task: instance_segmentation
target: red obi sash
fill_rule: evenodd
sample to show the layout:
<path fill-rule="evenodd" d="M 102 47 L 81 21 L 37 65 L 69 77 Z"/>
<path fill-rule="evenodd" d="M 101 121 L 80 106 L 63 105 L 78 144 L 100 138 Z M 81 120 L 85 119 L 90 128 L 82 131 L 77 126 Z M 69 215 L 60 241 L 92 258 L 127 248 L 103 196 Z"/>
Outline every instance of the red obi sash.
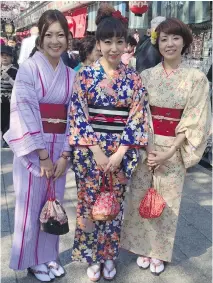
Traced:
<path fill-rule="evenodd" d="M 62 104 L 39 104 L 42 121 L 43 129 L 44 133 L 63 134 L 64 134 L 66 130 L 67 118 L 67 109 L 66 105 Z"/>
<path fill-rule="evenodd" d="M 154 132 L 154 134 L 159 135 L 166 136 L 170 136 L 174 137 L 175 135 L 175 130 L 181 118 L 182 112 L 183 114 L 183 109 L 177 109 L 158 107 L 154 106 L 150 106 L 152 117 Z"/>

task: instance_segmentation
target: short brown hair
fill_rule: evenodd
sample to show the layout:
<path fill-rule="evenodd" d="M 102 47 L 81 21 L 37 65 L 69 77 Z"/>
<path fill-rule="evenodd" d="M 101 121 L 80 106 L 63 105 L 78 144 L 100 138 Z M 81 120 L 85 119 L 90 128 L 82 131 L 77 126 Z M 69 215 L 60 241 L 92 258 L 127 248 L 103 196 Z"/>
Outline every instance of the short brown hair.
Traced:
<path fill-rule="evenodd" d="M 157 34 L 157 38 L 156 45 L 155 45 L 159 52 L 159 37 L 161 32 L 163 32 L 167 34 L 171 34 L 178 35 L 182 37 L 184 42 L 184 46 L 182 51 L 181 54 L 185 54 L 184 53 L 188 48 L 192 42 L 193 40 L 192 34 L 188 26 L 181 21 L 176 18 L 167 18 L 166 20 L 160 23 L 156 29 Z"/>
<path fill-rule="evenodd" d="M 68 23 L 64 15 L 58 10 L 46 10 L 41 16 L 39 20 L 38 25 L 40 40 L 40 47 L 43 42 L 44 38 L 46 32 L 50 26 L 52 24 L 55 22 L 59 22 L 65 34 L 65 36 L 68 44 L 68 36 L 69 32 Z"/>

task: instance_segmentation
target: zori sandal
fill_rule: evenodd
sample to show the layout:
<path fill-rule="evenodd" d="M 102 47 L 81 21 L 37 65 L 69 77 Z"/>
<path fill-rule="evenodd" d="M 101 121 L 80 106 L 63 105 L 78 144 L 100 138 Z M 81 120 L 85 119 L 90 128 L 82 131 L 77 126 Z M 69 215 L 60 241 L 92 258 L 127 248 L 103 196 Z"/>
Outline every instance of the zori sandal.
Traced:
<path fill-rule="evenodd" d="M 87 269 L 87 275 L 90 280 L 94 282 L 96 282 L 100 280 L 101 276 L 101 264 L 97 263 L 90 265 Z"/>
<path fill-rule="evenodd" d="M 140 268 L 145 269 L 147 269 L 148 268 L 150 264 L 150 260 L 151 260 L 149 257 L 141 256 L 137 258 L 137 264 Z"/>
<path fill-rule="evenodd" d="M 164 271 L 165 267 L 164 268 L 164 263 L 163 261 L 158 259 L 152 258 L 150 264 L 150 270 L 152 274 L 158 276 Z"/>
<path fill-rule="evenodd" d="M 48 282 L 53 281 L 51 280 L 55 278 L 51 278 L 49 272 L 50 274 L 50 272 L 45 264 L 41 264 L 39 265 L 33 266 L 28 268 L 28 272 L 35 276 L 39 281 L 44 282 Z"/>
<path fill-rule="evenodd" d="M 50 271 L 54 276 L 54 277 L 59 278 L 64 276 L 65 274 L 64 268 L 61 266 L 55 261 L 49 261 L 51 262 L 47 262 L 46 264 Z"/>
<path fill-rule="evenodd" d="M 113 280 L 116 274 L 116 270 L 115 265 L 113 261 L 114 260 L 106 260 L 104 264 L 103 273 L 103 275 L 104 279 L 109 280 Z"/>

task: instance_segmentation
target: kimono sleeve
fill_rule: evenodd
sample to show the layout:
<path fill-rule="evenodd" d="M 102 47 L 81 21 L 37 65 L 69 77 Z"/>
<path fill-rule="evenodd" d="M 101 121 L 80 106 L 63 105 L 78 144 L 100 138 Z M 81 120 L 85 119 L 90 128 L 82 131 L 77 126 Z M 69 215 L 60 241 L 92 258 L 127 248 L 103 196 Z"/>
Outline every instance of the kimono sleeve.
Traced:
<path fill-rule="evenodd" d="M 98 139 L 92 127 L 89 122 L 88 106 L 87 101 L 87 94 L 86 75 L 85 70 L 77 74 L 75 79 L 73 93 L 71 100 L 70 112 L 69 115 L 70 133 L 69 142 L 71 146 L 90 146 L 98 144 Z"/>
<path fill-rule="evenodd" d="M 139 147 L 146 146 L 148 143 L 148 116 L 147 112 L 148 106 L 148 95 L 146 89 L 143 87 L 141 77 L 137 74 L 133 74 L 133 93 L 132 102 L 131 102 L 129 115 L 126 126 L 122 134 L 120 144 L 126 146 L 135 147 Z"/>
<path fill-rule="evenodd" d="M 38 149 L 45 149 L 45 143 L 43 140 L 39 118 L 39 105 L 36 93 L 34 87 L 33 73 L 31 69 L 28 61 L 22 64 L 22 65 L 18 71 L 12 93 L 11 100 L 10 123 L 9 130 L 5 133 L 4 138 L 14 153 L 18 157 L 22 157 L 27 155 Z"/>
<path fill-rule="evenodd" d="M 176 134 L 184 132 L 186 136 L 186 139 L 184 143 L 181 147 L 181 152 L 184 164 L 186 168 L 188 168 L 198 163 L 202 157 L 207 144 L 207 140 L 210 133 L 211 123 L 211 114 L 209 94 L 209 84 L 205 74 L 197 70 L 193 70 L 195 71 L 192 91 L 188 98 L 181 120 L 176 129 Z"/>
<path fill-rule="evenodd" d="M 69 127 L 70 129 L 69 122 L 69 118 L 67 118 L 68 121 L 66 126 L 65 139 L 62 151 L 62 152 L 64 151 L 68 151 L 66 152 L 72 151 L 72 149 L 69 143 Z M 74 80 L 76 73 L 75 71 L 70 68 L 69 69 L 70 75 L 71 89 L 71 93 L 69 103 L 67 109 L 67 117 L 69 117 L 70 110 L 71 104 L 71 99 L 73 91 Z"/>

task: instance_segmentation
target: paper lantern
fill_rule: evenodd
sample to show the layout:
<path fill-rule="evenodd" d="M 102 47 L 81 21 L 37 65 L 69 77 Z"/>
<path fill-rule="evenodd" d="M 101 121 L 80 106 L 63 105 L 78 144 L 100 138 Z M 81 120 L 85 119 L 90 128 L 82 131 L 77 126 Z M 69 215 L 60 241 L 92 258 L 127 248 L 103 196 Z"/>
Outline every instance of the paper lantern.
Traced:
<path fill-rule="evenodd" d="M 136 14 L 137 15 L 141 15 L 147 12 L 148 10 L 148 1 L 129 1 L 129 7 L 132 13 Z"/>

